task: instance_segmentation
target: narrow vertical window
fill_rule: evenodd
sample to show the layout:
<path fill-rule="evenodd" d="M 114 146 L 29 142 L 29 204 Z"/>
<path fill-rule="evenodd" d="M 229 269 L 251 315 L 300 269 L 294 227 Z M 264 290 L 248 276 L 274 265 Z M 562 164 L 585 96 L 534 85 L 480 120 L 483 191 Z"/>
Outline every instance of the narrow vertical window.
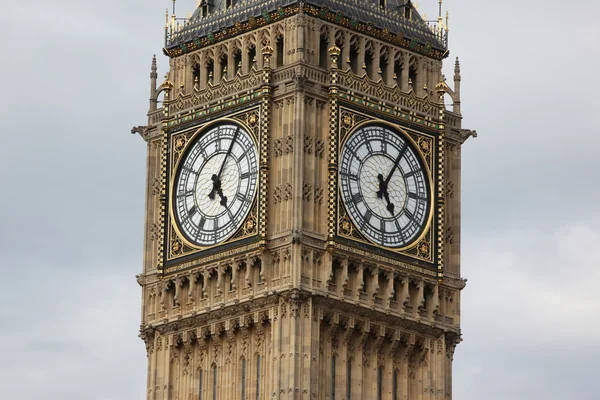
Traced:
<path fill-rule="evenodd" d="M 200 370 L 199 377 L 199 400 L 202 400 L 203 396 L 202 397 L 203 385 L 203 372 L 204 371 Z"/>
<path fill-rule="evenodd" d="M 352 373 L 351 368 L 352 370 L 352 365 L 351 360 L 347 360 L 346 371 L 346 398 L 347 400 L 351 400 L 351 387 L 352 387 L 351 383 Z"/>
<path fill-rule="evenodd" d="M 327 69 L 328 67 L 328 39 L 326 35 L 321 35 L 320 39 L 319 56 L 319 66 L 322 68 Z"/>
<path fill-rule="evenodd" d="M 276 41 L 276 66 L 279 67 L 283 65 L 284 59 L 284 44 L 283 37 L 279 37 Z"/>
<path fill-rule="evenodd" d="M 260 398 L 260 355 L 257 355 L 257 359 L 256 370 L 257 370 L 256 377 L 256 400 L 259 400 Z"/>
<path fill-rule="evenodd" d="M 378 368 L 377 383 L 377 398 L 378 400 L 382 400 L 382 385 L 383 371 L 381 367 Z"/>
<path fill-rule="evenodd" d="M 398 385 L 398 371 L 396 370 L 394 370 L 393 381 L 393 400 L 399 400 L 397 399 Z"/>
<path fill-rule="evenodd" d="M 417 70 L 415 66 L 410 66 L 409 71 L 409 78 L 410 86 L 414 92 L 416 92 L 417 86 L 417 79 L 418 75 Z"/>
<path fill-rule="evenodd" d="M 332 358 L 331 373 L 331 400 L 335 400 L 335 387 L 336 381 L 335 383 L 336 373 L 336 358 L 335 354 Z"/>
<path fill-rule="evenodd" d="M 244 400 L 245 400 L 246 396 L 246 360 L 244 359 L 242 359 L 242 368 L 241 387 L 241 399 Z"/>
<path fill-rule="evenodd" d="M 217 367 L 215 364 L 213 367 L 213 400 L 217 400 Z"/>

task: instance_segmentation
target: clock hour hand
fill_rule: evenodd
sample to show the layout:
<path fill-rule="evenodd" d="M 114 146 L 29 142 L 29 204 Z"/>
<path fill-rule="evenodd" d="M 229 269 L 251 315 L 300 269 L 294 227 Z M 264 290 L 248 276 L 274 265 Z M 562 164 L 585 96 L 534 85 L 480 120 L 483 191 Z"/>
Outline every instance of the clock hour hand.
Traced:
<path fill-rule="evenodd" d="M 215 200 L 216 194 L 218 194 L 221 200 L 220 199 L 220 204 L 225 207 L 227 206 L 227 198 L 223 193 L 221 188 L 221 184 L 220 180 L 216 174 L 212 175 L 211 179 L 213 183 L 213 188 L 209 194 L 210 195 L 208 195 L 211 200 Z"/>
<path fill-rule="evenodd" d="M 377 196 L 380 198 L 384 198 L 387 204 L 387 209 L 392 215 L 393 217 L 394 213 L 394 204 L 390 202 L 389 195 L 387 189 L 387 182 L 383 179 L 383 175 L 382 174 L 378 174 L 379 186 L 379 191 L 377 191 Z"/>

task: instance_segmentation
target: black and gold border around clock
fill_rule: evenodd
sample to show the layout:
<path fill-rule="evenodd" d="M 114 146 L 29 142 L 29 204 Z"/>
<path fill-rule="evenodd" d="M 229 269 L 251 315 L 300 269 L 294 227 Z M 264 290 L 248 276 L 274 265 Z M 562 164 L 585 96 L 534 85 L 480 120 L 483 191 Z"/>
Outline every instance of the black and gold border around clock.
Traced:
<path fill-rule="evenodd" d="M 259 173 L 257 191 L 248 215 L 238 230 L 224 242 L 210 246 L 198 246 L 188 241 L 180 231 L 174 218 L 171 198 L 173 191 L 173 186 L 177 171 L 177 165 L 190 144 L 212 126 L 227 122 L 238 124 L 244 128 L 251 136 L 257 148 L 258 155 L 265 139 L 261 127 L 261 120 L 263 116 L 262 105 L 258 104 L 245 109 L 225 115 L 216 115 L 190 127 L 169 133 L 169 148 L 167 174 L 168 187 L 167 198 L 167 203 L 168 216 L 165 220 L 165 244 L 162 256 L 164 260 L 164 266 L 163 273 L 172 272 L 187 268 L 203 263 L 205 258 L 214 258 L 215 253 L 225 251 L 230 256 L 236 253 L 235 249 L 239 247 L 240 253 L 246 252 L 251 248 L 258 248 L 260 244 L 260 223 L 266 216 L 261 210 L 266 209 L 260 205 L 261 199 L 260 192 L 266 190 L 262 187 L 266 184 L 263 174 Z M 198 261 L 190 264 L 191 260 Z"/>
<path fill-rule="evenodd" d="M 403 124 L 401 120 L 392 118 L 379 118 L 375 115 L 363 113 L 351 107 L 340 105 L 338 116 L 338 142 L 337 154 L 341 154 L 343 146 L 350 134 L 362 126 L 374 123 L 385 125 L 403 133 L 411 143 L 423 163 L 427 177 L 427 183 L 431 196 L 426 225 L 417 239 L 408 246 L 396 249 L 382 246 L 372 242 L 362 235 L 347 214 L 338 185 L 338 189 L 336 193 L 336 231 L 337 241 L 348 244 L 350 243 L 359 244 L 362 249 L 366 251 L 384 252 L 409 262 L 415 262 L 421 266 L 433 270 L 435 266 L 437 250 L 436 242 L 436 210 L 435 206 L 437 196 L 435 171 L 437 171 L 437 136 L 424 130 L 416 130 Z"/>

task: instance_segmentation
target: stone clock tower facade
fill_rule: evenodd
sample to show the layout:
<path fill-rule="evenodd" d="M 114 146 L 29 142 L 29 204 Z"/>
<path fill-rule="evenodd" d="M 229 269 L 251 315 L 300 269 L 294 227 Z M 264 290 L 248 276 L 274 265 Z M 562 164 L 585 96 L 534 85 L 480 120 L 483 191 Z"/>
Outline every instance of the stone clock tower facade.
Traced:
<path fill-rule="evenodd" d="M 147 143 L 147 190 L 144 269 L 137 279 L 143 292 L 140 334 L 147 347 L 147 398 L 152 400 L 309 399 L 360 399 L 395 400 L 448 399 L 452 397 L 452 362 L 455 346 L 460 340 L 460 291 L 465 285 L 460 276 L 460 145 L 475 132 L 461 129 L 459 64 L 456 60 L 453 84 L 447 83 L 440 69 L 447 55 L 447 29 L 441 17 L 428 25 L 408 0 L 203 0 L 190 18 L 167 17 L 164 52 L 171 64 L 164 81 L 157 81 L 156 59 L 152 63 L 150 107 L 147 125 L 133 128 Z"/>

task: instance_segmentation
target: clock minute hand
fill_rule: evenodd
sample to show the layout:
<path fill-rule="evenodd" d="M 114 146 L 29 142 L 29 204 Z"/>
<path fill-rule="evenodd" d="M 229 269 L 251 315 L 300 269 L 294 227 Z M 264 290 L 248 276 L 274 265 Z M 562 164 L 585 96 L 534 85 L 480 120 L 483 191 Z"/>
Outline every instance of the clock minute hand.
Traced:
<path fill-rule="evenodd" d="M 240 128 L 238 127 L 235 132 L 232 140 L 229 147 L 222 164 L 219 170 L 218 174 L 214 174 L 211 178 L 213 182 L 213 186 L 212 190 L 208 196 L 212 201 L 215 197 L 215 193 L 217 193 L 221 199 L 220 205 L 226 206 L 227 202 L 227 197 L 223 195 L 222 191 L 221 186 L 220 178 L 224 169 L 226 162 L 232 150 L 234 144 L 237 138 Z"/>
<path fill-rule="evenodd" d="M 397 169 L 402 158 L 407 149 L 407 143 L 404 143 L 404 145 L 400 151 L 395 161 L 391 171 L 385 180 L 385 184 L 386 190 L 388 184 L 396 169 Z"/>

